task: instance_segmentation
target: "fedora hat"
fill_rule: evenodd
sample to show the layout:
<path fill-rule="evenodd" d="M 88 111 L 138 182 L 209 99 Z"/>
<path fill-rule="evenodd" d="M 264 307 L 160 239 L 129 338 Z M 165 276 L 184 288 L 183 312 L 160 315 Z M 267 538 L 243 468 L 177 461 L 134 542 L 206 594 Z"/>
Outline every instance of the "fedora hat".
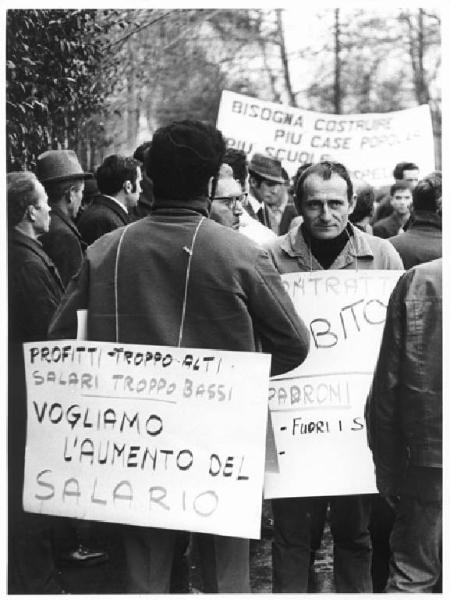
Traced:
<path fill-rule="evenodd" d="M 286 181 L 283 177 L 281 161 L 259 153 L 255 153 L 252 157 L 248 167 L 250 174 L 255 174 L 265 179 L 279 183 L 283 183 Z"/>
<path fill-rule="evenodd" d="M 72 179 L 86 179 L 91 177 L 91 173 L 84 172 L 74 151 L 72 150 L 49 150 L 38 156 L 36 166 L 36 175 L 42 183 L 53 183 L 60 182 Z"/>

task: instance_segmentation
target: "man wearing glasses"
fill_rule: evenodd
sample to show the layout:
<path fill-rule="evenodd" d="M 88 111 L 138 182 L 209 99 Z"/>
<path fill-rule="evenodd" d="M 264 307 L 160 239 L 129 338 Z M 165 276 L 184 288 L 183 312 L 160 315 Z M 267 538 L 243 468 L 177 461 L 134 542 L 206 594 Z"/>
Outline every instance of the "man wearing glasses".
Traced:
<path fill-rule="evenodd" d="M 272 231 L 257 220 L 250 217 L 246 211 L 249 205 L 248 194 L 242 191 L 241 184 L 234 177 L 233 170 L 229 165 L 225 163 L 221 165 L 215 195 L 212 199 L 210 218 L 223 225 L 238 231 L 259 244 L 272 240 L 277 237 Z"/>

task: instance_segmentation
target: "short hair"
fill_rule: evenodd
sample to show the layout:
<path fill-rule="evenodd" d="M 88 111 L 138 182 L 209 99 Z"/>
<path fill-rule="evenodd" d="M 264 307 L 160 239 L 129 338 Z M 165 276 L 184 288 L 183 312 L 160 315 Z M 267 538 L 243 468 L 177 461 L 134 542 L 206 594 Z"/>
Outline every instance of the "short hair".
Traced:
<path fill-rule="evenodd" d="M 434 171 L 418 182 L 417 186 L 413 191 L 413 206 L 415 211 L 427 211 L 436 212 L 440 207 L 440 200 L 442 196 L 442 171 Z"/>
<path fill-rule="evenodd" d="M 405 190 L 411 191 L 411 190 L 410 186 L 406 183 L 398 182 L 400 183 L 394 183 L 390 188 L 390 196 L 392 197 L 395 193 L 396 191 Z"/>
<path fill-rule="evenodd" d="M 232 167 L 233 173 L 233 177 L 238 180 L 242 187 L 244 187 L 248 174 L 248 163 L 246 153 L 242 150 L 234 148 L 227 148 L 223 160 L 224 164 L 225 163 Z"/>
<path fill-rule="evenodd" d="M 146 141 L 137 147 L 133 154 L 133 158 L 137 160 L 141 163 L 144 163 L 145 155 L 151 145 L 151 141 Z"/>
<path fill-rule="evenodd" d="M 353 211 L 349 216 L 350 221 L 353 223 L 358 223 L 366 217 L 372 216 L 374 207 L 375 195 L 374 188 L 369 185 L 365 185 L 359 189 L 356 193 L 356 198 L 355 205 Z"/>
<path fill-rule="evenodd" d="M 44 182 L 43 184 L 45 189 L 48 196 L 48 200 L 49 204 L 54 205 L 66 196 L 67 192 L 72 188 L 79 189 L 84 182 L 84 179 L 78 178 L 74 178 L 63 181 L 57 182 Z"/>
<path fill-rule="evenodd" d="M 38 194 L 36 186 L 39 181 L 34 173 L 25 171 L 20 171 L 16 172 L 11 172 L 7 174 L 7 202 L 8 224 L 11 229 L 21 222 L 28 206 L 37 206 Z"/>
<path fill-rule="evenodd" d="M 316 174 L 324 180 L 329 180 L 333 174 L 335 174 L 342 178 L 347 183 L 347 197 L 350 202 L 353 196 L 353 185 L 346 167 L 342 163 L 331 161 L 323 161 L 321 162 L 312 164 L 312 165 L 302 171 L 296 182 L 295 189 L 295 196 L 294 198 L 296 207 L 299 213 L 305 190 L 304 189 L 304 183 L 309 175 Z"/>
<path fill-rule="evenodd" d="M 185 120 L 174 122 L 157 130 L 153 137 L 151 146 L 146 156 L 145 163 L 146 173 L 153 182 L 155 201 L 159 199 L 169 199 L 179 201 L 201 196 L 208 196 L 208 182 L 212 176 L 216 180 L 226 149 L 225 142 L 221 132 L 211 125 L 195 120 Z"/>
<path fill-rule="evenodd" d="M 116 154 L 113 154 L 106 157 L 96 171 L 96 177 L 98 189 L 101 193 L 113 196 L 119 193 L 126 181 L 130 181 L 134 185 L 137 179 L 137 170 L 140 165 L 138 161 L 134 158 Z"/>
<path fill-rule="evenodd" d="M 293 177 L 293 180 L 292 185 L 290 189 L 290 192 L 294 198 L 295 196 L 296 185 L 298 181 L 298 180 L 303 172 L 313 164 L 312 162 L 307 162 L 300 165 L 297 170 Z"/>
<path fill-rule="evenodd" d="M 399 162 L 395 167 L 393 171 L 393 175 L 394 179 L 399 180 L 403 179 L 403 172 L 406 170 L 418 170 L 418 166 L 414 163 L 410 162 Z"/>

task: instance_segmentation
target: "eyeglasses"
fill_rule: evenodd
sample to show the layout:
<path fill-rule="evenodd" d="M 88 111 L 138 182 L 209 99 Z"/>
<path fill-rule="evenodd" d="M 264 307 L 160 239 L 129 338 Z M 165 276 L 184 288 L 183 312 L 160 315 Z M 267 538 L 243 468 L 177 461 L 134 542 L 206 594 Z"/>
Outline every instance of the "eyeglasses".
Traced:
<path fill-rule="evenodd" d="M 211 199 L 214 201 L 220 201 L 232 210 L 235 209 L 238 202 L 243 206 L 246 206 L 248 202 L 247 197 L 248 199 L 248 193 L 244 193 L 239 195 L 234 196 L 220 197 L 215 197 Z"/>

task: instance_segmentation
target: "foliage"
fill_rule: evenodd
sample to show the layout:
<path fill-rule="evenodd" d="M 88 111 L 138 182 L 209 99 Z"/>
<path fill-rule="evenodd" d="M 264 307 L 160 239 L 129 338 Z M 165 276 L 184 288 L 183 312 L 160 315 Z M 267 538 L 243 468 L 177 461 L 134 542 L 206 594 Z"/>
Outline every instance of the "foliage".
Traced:
<path fill-rule="evenodd" d="M 76 147 L 80 133 L 87 124 L 89 118 L 102 104 L 104 98 L 103 81 L 97 77 L 102 58 L 102 36 L 104 29 L 97 24 L 95 10 L 9 10 L 7 14 L 7 111 L 8 169 L 32 169 L 38 154 L 50 148 Z"/>

